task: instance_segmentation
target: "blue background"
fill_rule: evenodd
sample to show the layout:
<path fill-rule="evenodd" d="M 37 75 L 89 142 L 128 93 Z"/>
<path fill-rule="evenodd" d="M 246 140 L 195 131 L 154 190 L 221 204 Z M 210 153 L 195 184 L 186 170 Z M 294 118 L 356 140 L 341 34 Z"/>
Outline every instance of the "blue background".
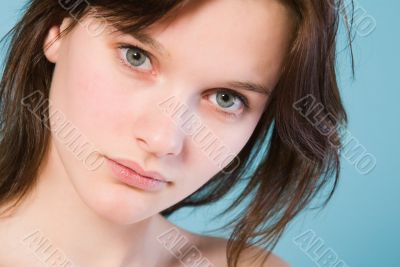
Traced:
<path fill-rule="evenodd" d="M 316 256 L 330 248 L 345 265 L 337 265 L 336 267 L 352 266 L 356 267 L 400 267 L 400 247 L 399 243 L 400 211 L 399 148 L 400 87 L 397 79 L 400 78 L 399 63 L 400 36 L 398 17 L 400 2 L 396 0 L 377 1 L 373 0 L 359 0 L 356 4 L 356 36 L 354 47 L 356 63 L 356 78 L 352 81 L 347 51 L 339 53 L 339 72 L 343 98 L 349 115 L 349 131 L 376 159 L 376 167 L 366 175 L 358 172 L 355 165 L 343 158 L 341 181 L 338 189 L 332 200 L 325 209 L 317 212 L 309 210 L 302 213 L 296 220 L 292 222 L 275 250 L 276 253 L 285 259 L 293 266 L 305 267 L 322 266 L 335 266 L 315 261 Z M 208 223 L 208 219 L 226 206 L 232 194 L 214 205 L 197 210 L 185 209 L 172 216 L 171 221 L 194 232 L 203 233 L 223 224 L 223 220 Z M 0 4 L 0 34 L 4 35 L 11 28 L 18 18 L 18 11 L 26 1 L 19 0 L 9 1 L 2 0 Z M 293 240 L 306 231 L 311 239 L 302 243 L 305 247 L 315 241 L 323 246 L 320 252 L 305 251 Z M 367 21 L 376 21 L 376 27 L 367 35 L 368 29 L 361 29 Z M 216 232 L 211 235 L 225 236 L 220 232 Z M 340 42 L 339 47 L 344 48 L 344 43 Z"/>

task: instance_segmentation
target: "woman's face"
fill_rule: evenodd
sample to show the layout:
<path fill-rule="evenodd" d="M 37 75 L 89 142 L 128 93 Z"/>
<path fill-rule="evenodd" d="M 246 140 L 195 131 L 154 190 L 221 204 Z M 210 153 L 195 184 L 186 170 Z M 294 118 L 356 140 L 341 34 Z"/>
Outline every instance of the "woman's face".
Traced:
<path fill-rule="evenodd" d="M 167 21 L 153 25 L 145 33 L 157 42 L 161 49 L 157 49 L 141 38 L 119 33 L 111 33 L 108 28 L 94 34 L 90 30 L 102 28 L 102 20 L 86 17 L 67 35 L 53 44 L 45 53 L 48 60 L 56 64 L 50 94 L 50 114 L 58 114 L 51 117 L 53 150 L 50 159 L 59 161 L 70 181 L 81 200 L 97 213 L 115 222 L 126 224 L 137 222 L 162 211 L 193 193 L 208 181 L 232 160 L 244 146 L 255 129 L 269 95 L 253 90 L 246 90 L 246 83 L 258 85 L 257 90 L 272 90 L 278 80 L 283 58 L 287 50 L 291 33 L 290 11 L 276 1 L 246 1 L 216 0 L 211 1 L 193 1 Z M 116 179 L 104 157 L 129 159 L 138 163 L 145 171 L 157 171 L 170 181 L 162 190 L 150 192 L 129 186 Z M 202 127 L 202 139 L 187 130 L 184 118 L 190 115 L 197 120 L 191 127 Z M 91 168 L 88 163 L 76 149 L 77 144 L 84 146 L 87 154 L 96 155 L 96 168 Z M 79 139 L 75 139 L 75 151 L 70 137 L 67 141 L 66 130 L 61 134 L 64 125 L 68 125 Z M 172 111 L 179 106 L 184 107 L 187 113 L 179 119 Z M 58 27 L 52 27 L 46 42 L 55 37 Z M 60 29 L 64 29 L 70 20 L 65 19 Z M 139 46 L 142 50 L 128 47 Z"/>

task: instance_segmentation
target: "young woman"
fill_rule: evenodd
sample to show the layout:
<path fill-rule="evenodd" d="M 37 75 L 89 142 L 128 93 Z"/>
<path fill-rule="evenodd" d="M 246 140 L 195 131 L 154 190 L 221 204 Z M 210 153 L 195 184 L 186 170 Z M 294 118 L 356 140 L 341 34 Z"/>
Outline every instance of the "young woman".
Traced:
<path fill-rule="evenodd" d="M 341 2 L 320 0 L 188 0 L 74 1 L 30 0 L 22 18 L 9 33 L 10 41 L 1 85 L 0 198 L 0 266 L 71 266 L 109 267 L 212 266 L 287 266 L 286 262 L 270 253 L 287 225 L 326 184 L 333 193 L 339 174 L 340 127 L 347 121 L 338 90 L 335 71 L 335 45 Z M 227 226 L 234 228 L 229 239 L 199 235 L 176 226 L 167 220 L 168 215 L 183 207 L 207 205 L 220 199 L 240 182 L 245 184 L 244 189 L 226 212 L 241 204 L 243 210 Z"/>

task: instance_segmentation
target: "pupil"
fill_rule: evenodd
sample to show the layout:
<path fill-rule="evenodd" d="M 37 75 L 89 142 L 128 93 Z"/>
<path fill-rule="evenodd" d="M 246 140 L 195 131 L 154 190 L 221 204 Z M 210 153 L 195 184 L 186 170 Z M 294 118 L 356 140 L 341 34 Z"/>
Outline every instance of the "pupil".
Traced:
<path fill-rule="evenodd" d="M 223 98 L 226 102 L 227 101 L 229 100 L 229 96 L 227 94 L 223 94 Z"/>
<path fill-rule="evenodd" d="M 137 52 L 136 51 L 133 55 L 134 59 L 139 60 L 141 57 L 141 55 Z"/>

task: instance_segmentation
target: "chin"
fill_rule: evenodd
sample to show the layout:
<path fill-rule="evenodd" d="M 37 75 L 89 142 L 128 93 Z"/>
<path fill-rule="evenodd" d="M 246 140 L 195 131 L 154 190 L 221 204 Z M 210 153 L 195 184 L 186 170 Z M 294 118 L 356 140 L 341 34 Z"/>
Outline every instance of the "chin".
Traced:
<path fill-rule="evenodd" d="M 125 185 L 113 183 L 107 183 L 109 184 L 98 187 L 94 191 L 91 187 L 91 191 L 81 194 L 81 198 L 85 203 L 95 214 L 104 219 L 115 224 L 124 225 L 132 224 L 143 220 L 157 213 L 157 211 L 152 209 L 151 203 L 146 203 L 145 199 Z"/>

